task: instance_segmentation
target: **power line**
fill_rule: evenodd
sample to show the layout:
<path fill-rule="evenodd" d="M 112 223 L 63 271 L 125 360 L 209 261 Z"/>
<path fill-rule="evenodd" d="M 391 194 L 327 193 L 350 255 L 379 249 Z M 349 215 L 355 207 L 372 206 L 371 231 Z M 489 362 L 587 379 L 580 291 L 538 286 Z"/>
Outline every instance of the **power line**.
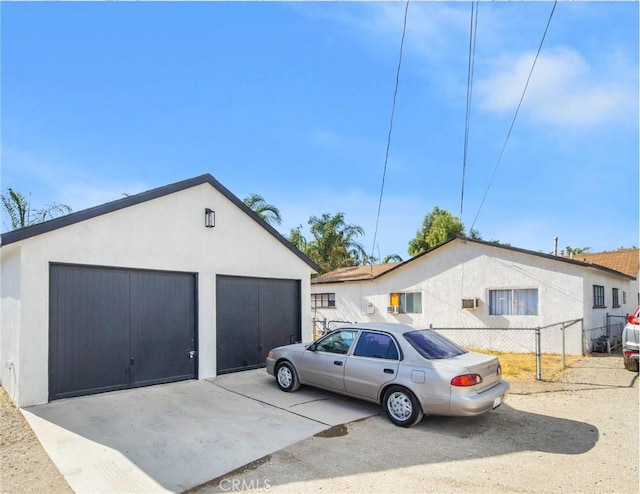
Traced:
<path fill-rule="evenodd" d="M 397 95 L 399 84 L 400 73 L 403 55 L 403 49 L 406 31 L 408 10 L 409 6 L 409 0 L 407 0 L 405 8 L 401 41 L 400 45 L 399 56 L 396 74 L 395 86 L 393 94 L 392 108 L 385 155 L 381 187 L 377 212 L 373 243 L 371 251 L 371 258 L 372 260 L 375 249 L 383 195 L 390 147 L 395 111 Z"/>
<path fill-rule="evenodd" d="M 473 79 L 475 55 L 478 8 L 479 6 L 477 1 L 471 3 L 470 33 L 469 42 L 468 74 L 467 83 L 467 94 L 465 120 L 462 173 L 461 197 L 460 204 L 460 222 L 462 222 L 464 198 L 465 180 L 468 151 L 469 130 L 471 109 Z"/>
<path fill-rule="evenodd" d="M 555 0 L 550 14 L 541 40 L 524 88 L 508 132 L 492 174 L 488 185 L 471 227 L 473 229 L 483 206 L 492 184 L 498 168 L 501 162 L 506 146 L 511 134 L 530 81 L 534 69 L 543 45 L 551 21 L 557 4 L 557 0 Z"/>
<path fill-rule="evenodd" d="M 467 94 L 465 118 L 465 126 L 463 152 L 462 177 L 460 207 L 460 212 L 459 219 L 462 226 L 464 200 L 465 178 L 468 153 L 468 148 L 471 108 L 473 80 L 476 40 L 478 10 L 479 6 L 477 1 L 471 3 L 470 29 L 469 40 L 468 71 L 467 84 Z M 464 298 L 464 261 L 461 264 L 460 299 Z"/>

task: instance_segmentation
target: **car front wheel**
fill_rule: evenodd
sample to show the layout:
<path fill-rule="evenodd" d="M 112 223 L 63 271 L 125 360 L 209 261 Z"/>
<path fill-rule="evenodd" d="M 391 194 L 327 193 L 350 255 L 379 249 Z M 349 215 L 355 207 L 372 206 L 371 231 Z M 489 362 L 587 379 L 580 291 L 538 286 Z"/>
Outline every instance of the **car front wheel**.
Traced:
<path fill-rule="evenodd" d="M 392 386 L 385 392 L 382 405 L 387 417 L 396 425 L 403 427 L 410 427 L 420 422 L 423 417 L 423 412 L 417 399 L 411 391 L 399 386 Z"/>
<path fill-rule="evenodd" d="M 276 369 L 276 378 L 278 385 L 282 391 L 288 392 L 292 392 L 297 390 L 300 386 L 300 384 L 294 367 L 290 363 L 285 361 L 279 364 Z"/>

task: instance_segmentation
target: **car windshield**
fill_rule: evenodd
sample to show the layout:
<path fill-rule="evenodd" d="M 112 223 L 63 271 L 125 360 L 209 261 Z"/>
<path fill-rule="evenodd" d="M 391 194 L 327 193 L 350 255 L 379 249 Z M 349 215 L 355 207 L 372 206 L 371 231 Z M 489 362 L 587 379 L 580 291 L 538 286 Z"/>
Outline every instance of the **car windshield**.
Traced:
<path fill-rule="evenodd" d="M 441 359 L 454 357 L 468 352 L 443 336 L 430 330 L 420 330 L 409 332 L 404 334 L 405 339 L 425 358 L 430 359 Z"/>

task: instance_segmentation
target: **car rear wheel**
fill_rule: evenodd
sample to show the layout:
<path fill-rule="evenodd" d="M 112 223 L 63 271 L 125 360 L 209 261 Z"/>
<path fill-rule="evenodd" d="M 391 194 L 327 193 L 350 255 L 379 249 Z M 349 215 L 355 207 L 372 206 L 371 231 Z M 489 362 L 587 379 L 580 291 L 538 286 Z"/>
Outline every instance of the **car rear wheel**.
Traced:
<path fill-rule="evenodd" d="M 626 369 L 632 371 L 638 372 L 639 370 L 639 361 L 637 360 L 624 357 L 624 364 Z"/>
<path fill-rule="evenodd" d="M 396 425 L 403 427 L 410 427 L 420 422 L 423 417 L 423 412 L 417 398 L 408 390 L 399 386 L 392 386 L 385 392 L 382 405 L 387 417 Z"/>
<path fill-rule="evenodd" d="M 292 392 L 297 390 L 300 386 L 297 374 L 294 368 L 290 363 L 285 361 L 279 364 L 276 369 L 276 378 L 278 385 L 282 391 L 288 392 Z"/>

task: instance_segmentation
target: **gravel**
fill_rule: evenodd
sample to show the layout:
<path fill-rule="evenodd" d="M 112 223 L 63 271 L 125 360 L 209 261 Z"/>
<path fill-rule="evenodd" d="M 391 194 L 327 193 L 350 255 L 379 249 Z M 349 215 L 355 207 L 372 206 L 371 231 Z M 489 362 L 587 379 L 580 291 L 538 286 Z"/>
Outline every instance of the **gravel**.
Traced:
<path fill-rule="evenodd" d="M 512 383 L 512 393 L 505 404 L 493 412 L 474 418 L 427 417 L 411 430 L 395 427 L 381 415 L 331 429 L 273 454 L 193 490 L 198 493 L 234 492 L 319 493 L 344 492 L 426 493 L 457 492 L 491 493 L 582 492 L 638 493 L 638 374 L 625 370 L 620 356 L 601 356 L 582 359 L 550 382 Z M 65 493 L 71 490 L 44 451 L 20 413 L 10 402 L 4 390 L 0 388 L 0 491 L 4 493 Z"/>
<path fill-rule="evenodd" d="M 193 490 L 199 494 L 238 491 L 289 493 L 373 492 L 396 493 L 433 493 L 456 492 L 464 493 L 605 492 L 638 492 L 638 374 L 624 370 L 621 357 L 587 357 L 555 378 L 554 382 L 512 383 L 512 393 L 505 404 L 493 412 L 474 418 L 427 417 L 411 430 L 395 427 L 382 416 L 372 417 L 305 440 L 235 472 Z"/>

